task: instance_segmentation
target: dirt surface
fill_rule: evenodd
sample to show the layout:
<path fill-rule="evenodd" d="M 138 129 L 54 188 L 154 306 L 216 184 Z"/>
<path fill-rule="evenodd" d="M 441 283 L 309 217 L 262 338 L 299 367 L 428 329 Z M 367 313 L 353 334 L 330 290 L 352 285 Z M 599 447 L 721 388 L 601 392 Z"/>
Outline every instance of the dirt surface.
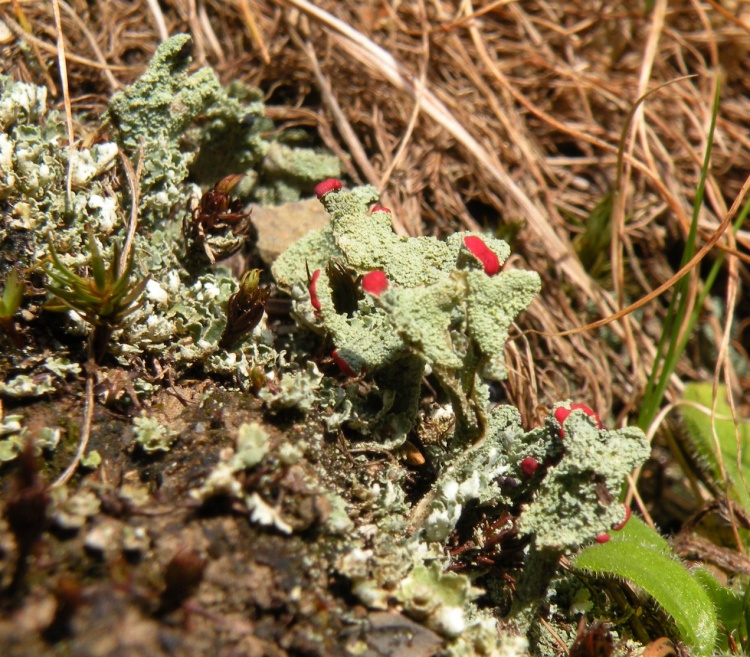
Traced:
<path fill-rule="evenodd" d="M 179 436 L 168 453 L 150 457 L 134 444 L 131 421 L 121 412 L 97 406 L 90 445 L 104 457 L 100 467 L 82 476 L 70 488 L 80 501 L 88 499 L 84 517 L 53 512 L 48 530 L 34 546 L 27 575 L 16 591 L 3 597 L 0 625 L 0 652 L 5 656 L 51 654 L 87 656 L 120 655 L 345 655 L 344 645 L 372 635 L 370 655 L 395 653 L 378 653 L 379 636 L 388 625 L 388 641 L 397 641 L 398 629 L 435 648 L 437 636 L 398 615 L 376 614 L 374 626 L 364 608 L 351 604 L 347 583 L 335 578 L 335 564 L 343 543 L 320 528 L 328 509 L 320 494 L 322 481 L 333 486 L 350 463 L 336 442 L 319 442 L 300 463 L 272 472 L 255 471 L 245 490 L 258 490 L 293 529 L 290 535 L 252 523 L 242 505 L 220 497 L 203 506 L 189 495 L 209 474 L 243 422 L 265 422 L 259 404 L 249 396 L 225 391 L 220 384 L 205 382 L 168 389 L 158 395 L 150 409 Z M 76 404 L 48 400 L 19 409 L 26 418 L 64 419 L 75 427 Z M 279 423 L 263 425 L 271 437 L 271 452 L 286 433 L 316 445 L 309 424 Z M 0 573 L 6 586 L 19 556 L 6 526 L 2 530 Z M 54 457 L 61 460 L 75 450 L 75 441 L 67 436 Z M 14 485 L 12 472 L 19 466 L 8 465 L 3 470 L 6 500 Z M 175 582 L 188 582 L 197 570 L 196 588 L 184 597 Z"/>

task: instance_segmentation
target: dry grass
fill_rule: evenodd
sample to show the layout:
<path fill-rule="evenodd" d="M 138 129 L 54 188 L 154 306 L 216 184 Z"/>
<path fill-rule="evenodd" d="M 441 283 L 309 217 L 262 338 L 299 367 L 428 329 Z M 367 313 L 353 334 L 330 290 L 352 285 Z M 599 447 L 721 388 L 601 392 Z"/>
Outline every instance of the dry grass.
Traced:
<path fill-rule="evenodd" d="M 721 224 L 750 171 L 750 5 L 742 2 L 655 1 L 650 11 L 642 3 L 498 0 L 480 5 L 424 0 L 373 3 L 294 0 L 59 1 L 72 108 L 99 114 L 112 91 L 135 78 L 166 33 L 191 32 L 196 66 L 211 64 L 225 83 L 237 76 L 266 90 L 270 115 L 281 124 L 315 126 L 325 144 L 343 157 L 350 178 L 382 187 L 384 203 L 393 208 L 399 233 L 440 235 L 456 229 L 490 229 L 511 240 L 515 266 L 537 269 L 543 277 L 544 295 L 522 319 L 508 354 L 512 372 L 505 389 L 530 424 L 555 400 L 574 397 L 621 421 L 637 412 L 667 302 L 661 297 L 601 330 L 559 334 L 608 316 L 658 288 L 675 273 L 689 225 L 711 113 L 713 90 L 721 79 L 721 104 L 698 249 Z M 2 69 L 16 77 L 50 85 L 63 106 L 53 3 L 0 0 L 1 16 L 17 37 L 3 45 Z M 733 271 L 740 288 L 720 284 L 715 291 L 736 308 L 735 321 L 746 329 L 750 304 L 741 294 L 748 281 L 749 229 L 742 230 L 731 243 Z M 593 248 L 584 231 L 595 207 L 612 194 L 613 209 L 603 224 L 604 244 Z M 701 361 L 695 349 L 679 365 L 681 376 L 711 378 L 714 364 Z M 724 372 L 745 411 L 750 403 L 748 378 Z M 726 350 L 728 337 L 720 319 L 714 319 L 716 348 Z M 649 96 L 629 118 L 636 101 L 652 89 L 673 82 Z M 618 172 L 618 149 L 624 136 L 623 171 Z M 604 254 L 594 272 L 592 248 Z M 746 356 L 748 337 L 733 345 Z M 75 126 L 75 135 L 85 138 L 88 126 Z M 718 245 L 731 248 L 726 234 Z M 670 395 L 680 388 L 676 377 Z"/>

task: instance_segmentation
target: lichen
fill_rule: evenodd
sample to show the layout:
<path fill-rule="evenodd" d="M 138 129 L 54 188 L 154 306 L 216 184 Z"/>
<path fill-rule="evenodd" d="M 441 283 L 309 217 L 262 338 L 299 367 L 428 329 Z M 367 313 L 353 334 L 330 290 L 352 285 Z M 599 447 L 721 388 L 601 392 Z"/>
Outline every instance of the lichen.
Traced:
<path fill-rule="evenodd" d="M 261 426 L 256 423 L 244 423 L 238 428 L 238 433 L 235 453 L 231 462 L 231 467 L 233 471 L 238 472 L 242 470 L 251 468 L 259 464 L 267 454 L 269 449 L 269 436 Z"/>
<path fill-rule="evenodd" d="M 535 492 L 534 501 L 525 508 L 520 524 L 521 530 L 534 535 L 537 547 L 541 549 L 573 550 L 605 533 L 624 519 L 623 506 L 614 502 L 626 480 L 627 475 L 648 458 L 650 451 L 648 443 L 641 429 L 631 427 L 610 431 L 597 428 L 596 423 L 581 410 L 572 412 L 565 422 L 565 436 L 562 440 L 564 453 L 559 462 L 550 466 Z M 559 436 L 559 428 L 552 412 L 545 431 L 550 434 Z M 552 524 L 549 518 L 556 518 Z"/>
<path fill-rule="evenodd" d="M 23 416 L 19 414 L 13 414 L 7 415 L 3 414 L 0 426 L 0 462 L 4 462 L 13 460 L 21 453 L 25 439 L 24 437 Z"/>
<path fill-rule="evenodd" d="M 100 509 L 101 503 L 95 492 L 87 487 L 83 487 L 72 493 L 64 486 L 51 488 L 52 503 L 49 514 L 53 522 L 60 528 L 66 530 L 78 530 L 86 524 L 89 518 L 96 516 Z"/>
<path fill-rule="evenodd" d="M 153 417 L 147 416 L 144 412 L 133 419 L 134 431 L 136 443 L 145 451 L 150 454 L 162 451 L 164 452 L 169 451 L 172 443 L 176 437 L 175 434 Z"/>
<path fill-rule="evenodd" d="M 305 370 L 289 371 L 283 374 L 278 384 L 273 386 L 267 386 L 259 392 L 259 396 L 274 410 L 295 408 L 303 412 L 309 411 L 316 402 L 316 393 L 320 387 L 323 376 L 318 369 L 315 363 L 310 361 Z"/>
<path fill-rule="evenodd" d="M 444 636 L 454 638 L 460 635 L 466 630 L 468 625 L 464 609 L 466 604 L 480 595 L 481 591 L 472 587 L 470 581 L 466 576 L 455 573 L 443 573 L 439 564 L 433 563 L 428 566 L 422 565 L 415 567 L 401 583 L 397 595 L 407 614 Z"/>
<path fill-rule="evenodd" d="M 432 488 L 422 527 L 424 539 L 430 542 L 444 542 L 456 526 L 465 505 L 471 501 L 487 504 L 509 503 L 510 499 L 504 492 L 499 483 L 501 477 L 512 472 L 512 449 L 523 440 L 520 416 L 514 407 L 504 406 L 492 410 L 492 430 L 481 444 L 463 451 L 445 468 Z"/>
<path fill-rule="evenodd" d="M 336 349 L 334 357 L 344 362 L 343 372 L 370 372 L 382 392 L 380 408 L 386 407 L 387 389 L 399 389 L 399 399 L 389 413 L 370 422 L 375 432 L 387 437 L 388 447 L 399 445 L 416 422 L 421 377 L 429 366 L 449 396 L 457 416 L 457 441 L 472 442 L 484 436 L 488 394 L 481 377 L 505 378 L 503 351 L 510 323 L 530 302 L 540 287 L 538 274 L 527 271 L 487 271 L 466 245 L 469 238 L 478 240 L 497 261 L 499 270 L 510 254 L 507 243 L 478 233 L 461 232 L 442 241 L 429 237 L 405 238 L 393 233 L 390 212 L 376 206 L 371 212 L 368 206 L 378 198 L 376 189 L 364 186 L 350 191 L 321 183 L 321 201 L 332 218 L 327 226 L 304 237 L 278 258 L 271 269 L 279 285 L 293 293 L 298 318 L 314 330 L 328 333 Z M 349 275 L 356 289 L 360 278 L 380 271 L 377 293 L 368 292 L 362 285 L 360 291 L 341 292 L 348 286 L 340 278 Z"/>
<path fill-rule="evenodd" d="M 507 373 L 503 354 L 510 325 L 541 289 L 536 272 L 503 268 L 511 252 L 506 242 L 478 232 L 459 232 L 442 241 L 431 237 L 406 238 L 394 234 L 389 210 L 369 207 L 379 195 L 371 186 L 345 191 L 336 183 L 320 196 L 331 223 L 300 240 L 277 260 L 272 271 L 280 287 L 292 294 L 295 317 L 311 331 L 287 338 L 281 349 L 265 321 L 227 350 L 217 347 L 226 323 L 226 305 L 238 284 L 225 268 L 186 262 L 182 224 L 205 190 L 226 174 L 245 174 L 236 194 L 270 203 L 299 198 L 321 178 L 338 175 L 340 166 L 333 156 L 263 136 L 272 132 L 257 91 L 236 83 L 224 89 L 208 68 L 189 75 L 188 37 L 176 36 L 160 46 L 147 72 L 132 86 L 113 96 L 107 116 L 113 141 L 70 151 L 61 115 L 47 111 L 45 89 L 0 78 L 0 199 L 9 207 L 0 230 L 0 249 L 14 249 L 22 267 L 41 262 L 49 251 L 42 238 L 48 233 L 67 267 L 87 266 L 85 226 L 94 226 L 100 243 L 123 244 L 122 218 L 130 215 L 131 190 L 117 189 L 110 177 L 118 148 L 143 172 L 139 182 L 139 225 L 134 244 L 139 277 L 151 276 L 132 323 L 113 334 L 112 351 L 123 366 L 142 354 L 156 355 L 176 371 L 197 364 L 205 371 L 234 377 L 243 388 L 262 387 L 259 396 L 271 411 L 319 412 L 320 428 L 361 439 L 357 447 L 394 451 L 416 427 L 420 436 L 439 436 L 425 445 L 431 473 L 410 478 L 410 496 L 416 494 L 415 481 L 430 489 L 414 507 L 407 495 L 407 473 L 392 455 L 376 468 L 362 450 L 352 450 L 351 489 L 337 490 L 306 454 L 324 444 L 322 434 L 301 442 L 292 430 L 279 439 L 257 424 L 241 424 L 235 440 L 190 496 L 201 502 L 225 495 L 253 521 L 286 535 L 306 527 L 273 491 L 285 477 L 316 503 L 314 516 L 340 555 L 336 575 L 350 579 L 352 594 L 369 608 L 401 611 L 442 635 L 442 655 L 516 657 L 526 650 L 524 632 L 555 577 L 560 555 L 575 550 L 623 520 L 623 509 L 615 500 L 626 474 L 649 453 L 642 433 L 635 429 L 605 430 L 585 412 L 573 409 L 561 425 L 554 407 L 543 426 L 526 431 L 516 408 L 490 405 L 487 380 L 502 380 Z M 511 508 L 518 531 L 528 542 L 511 618 L 521 627 L 499 630 L 491 611 L 478 607 L 472 575 L 445 571 L 454 564 L 446 548 L 458 539 L 457 525 L 479 510 L 490 517 Z M 0 395 L 27 396 L 52 393 L 81 370 L 79 364 L 41 356 L 24 362 L 0 388 Z M 150 453 L 168 450 L 175 437 L 155 417 L 134 418 L 135 441 Z M 89 494 L 55 501 L 56 522 L 81 528 L 95 507 Z M 16 457 L 25 436 L 20 416 L 7 415 L 0 430 L 0 459 Z M 423 376 L 430 373 L 442 388 L 442 407 L 417 425 Z M 328 340 L 336 351 L 315 361 L 293 350 L 311 340 Z M 118 530 L 112 523 L 94 528 L 87 541 L 104 547 Z M 89 331 L 78 315 L 64 318 L 65 329 L 78 336 Z M 132 534 L 121 542 L 144 551 L 146 538 Z M 143 488 L 132 491 L 134 507 L 149 503 Z M 133 382 L 138 392 L 152 390 L 155 385 L 140 379 Z M 70 199 L 65 192 L 68 169 L 75 183 Z M 377 286 L 362 284 L 375 271 Z M 47 439 L 59 439 L 59 430 L 49 429 Z"/>
<path fill-rule="evenodd" d="M 206 265 L 188 270 L 182 224 L 202 195 L 204 189 L 226 174 L 245 174 L 238 188 L 244 200 L 277 197 L 276 189 L 284 188 L 286 197 L 308 194 L 318 175 L 337 175 L 341 168 L 336 158 L 323 151 L 268 139 L 274 125 L 265 118 L 261 92 L 238 82 L 222 88 L 212 70 L 206 67 L 190 74 L 189 36 L 179 34 L 160 45 L 146 72 L 134 84 L 113 95 L 104 119 L 111 139 L 87 148 L 69 149 L 63 116 L 47 109 L 47 89 L 0 76 L 0 196 L 7 208 L 0 230 L 0 251 L 14 253 L 5 259 L 25 268 L 43 262 L 48 253 L 47 234 L 65 266 L 77 271 L 88 264 L 86 229 L 93 227 L 106 259 L 111 258 L 112 244 L 122 245 L 125 235 L 122 218 L 131 215 L 131 190 L 115 185 L 110 172 L 118 161 L 118 149 L 142 172 L 138 180 L 138 227 L 134 242 L 135 260 L 141 270 L 133 273 L 134 278 L 149 276 L 143 307 L 131 317 L 131 323 L 112 336 L 111 347 L 123 364 L 144 353 L 158 355 L 176 369 L 200 363 L 207 371 L 235 377 L 243 387 L 251 387 L 251 373 L 256 366 L 265 373 L 276 365 L 277 356 L 266 329 L 253 332 L 225 351 L 216 345 L 225 325 L 227 302 L 238 286 L 227 271 Z M 22 371 L 18 380 L 4 382 L 3 395 L 26 396 L 53 392 L 54 382 L 32 380 Z M 71 334 L 85 336 L 91 329 L 71 313 L 61 326 Z M 73 190 L 69 198 L 66 192 L 68 170 L 72 176 Z"/>

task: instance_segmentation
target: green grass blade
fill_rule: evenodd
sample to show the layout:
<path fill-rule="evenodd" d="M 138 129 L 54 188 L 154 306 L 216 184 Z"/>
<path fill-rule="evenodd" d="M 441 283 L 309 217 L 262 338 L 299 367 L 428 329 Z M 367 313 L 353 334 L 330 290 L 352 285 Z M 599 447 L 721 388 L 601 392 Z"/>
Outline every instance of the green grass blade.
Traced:
<path fill-rule="evenodd" d="M 663 328 L 662 336 L 658 344 L 654 364 L 646 385 L 643 404 L 638 419 L 638 426 L 645 431 L 649 428 L 660 407 L 670 378 L 684 349 L 683 341 L 677 341 L 681 326 L 692 320 L 686 316 L 689 305 L 689 275 L 686 275 L 676 283 Z M 706 150 L 701 169 L 699 182 L 694 200 L 691 224 L 682 256 L 680 268 L 694 256 L 699 214 L 704 200 L 706 180 L 708 176 L 716 123 L 719 111 L 720 85 L 717 84 L 713 102 L 711 120 L 708 133 Z"/>
<path fill-rule="evenodd" d="M 5 285 L 0 303 L 0 317 L 8 319 L 12 317 L 21 305 L 25 285 L 23 279 L 19 277 L 17 269 L 12 269 L 6 278 Z"/>
<path fill-rule="evenodd" d="M 573 559 L 573 566 L 594 575 L 626 579 L 644 589 L 664 610 L 674 621 L 682 639 L 692 650 L 695 655 L 709 657 L 713 652 L 717 637 L 717 618 L 713 602 L 702 586 L 680 562 L 670 556 L 670 551 L 666 542 L 639 519 L 633 517 L 620 532 L 612 532 L 609 543 L 594 545 L 583 550 Z"/>
<path fill-rule="evenodd" d="M 687 328 L 678 347 L 678 352 L 683 353 L 688 341 L 692 334 L 692 330 L 699 318 L 703 307 L 703 303 L 710 292 L 723 264 L 726 257 L 726 252 L 721 252 L 715 260 L 709 273 L 706 277 L 703 287 L 694 306 Z M 733 225 L 732 230 L 735 234 L 742 227 L 750 211 L 750 200 L 748 200 L 743 207 Z"/>
<path fill-rule="evenodd" d="M 89 226 L 88 235 L 89 250 L 91 254 L 90 264 L 97 291 L 101 292 L 105 290 L 107 282 L 106 269 L 104 261 L 94 235 L 93 231 Z"/>

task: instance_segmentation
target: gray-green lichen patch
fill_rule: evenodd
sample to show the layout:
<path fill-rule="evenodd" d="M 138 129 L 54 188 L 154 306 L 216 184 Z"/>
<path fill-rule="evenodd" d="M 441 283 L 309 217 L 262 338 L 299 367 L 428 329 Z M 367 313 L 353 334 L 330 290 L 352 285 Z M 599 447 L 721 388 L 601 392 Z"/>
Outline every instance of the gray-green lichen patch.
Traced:
<path fill-rule="evenodd" d="M 352 582 L 352 592 L 370 609 L 394 609 L 402 612 L 433 630 L 443 638 L 441 654 L 464 657 L 485 656 L 520 656 L 526 652 L 527 642 L 510 628 L 498 631 L 497 621 L 489 611 L 478 607 L 475 601 L 480 592 L 466 574 L 446 572 L 451 560 L 439 544 L 425 542 L 422 536 L 409 530 L 410 510 L 402 488 L 404 471 L 395 467 L 387 467 L 368 487 L 358 490 L 360 517 L 355 529 L 347 535 L 346 547 L 338 563 L 338 571 Z"/>
<path fill-rule="evenodd" d="M 144 218 L 151 227 L 168 216 L 169 209 L 179 200 L 182 192 L 179 185 L 188 177 L 188 168 L 196 153 L 183 153 L 180 147 L 180 138 L 198 116 L 222 99 L 222 88 L 212 70 L 204 68 L 192 75 L 187 74 L 190 62 L 189 47 L 190 36 L 177 34 L 158 48 L 147 70 L 133 85 L 113 95 L 109 104 L 108 117 L 115 130 L 115 138 L 127 153 L 134 157 L 142 148 L 143 174 L 140 184 L 144 197 L 142 203 Z"/>
<path fill-rule="evenodd" d="M 385 421 L 390 445 L 397 445 L 414 425 L 421 378 L 426 366 L 434 369 L 460 417 L 457 428 L 461 440 L 470 441 L 483 436 L 488 394 L 481 377 L 500 379 L 506 377 L 503 352 L 509 325 L 540 289 L 539 277 L 534 271 L 487 271 L 467 246 L 467 239 L 479 240 L 497 260 L 499 269 L 510 254 L 506 242 L 475 233 L 458 233 L 443 241 L 428 237 L 406 238 L 393 233 L 390 212 L 378 207 L 368 208 L 378 198 L 376 189 L 364 186 L 351 191 L 336 190 L 323 194 L 321 201 L 332 218 L 327 226 L 306 236 L 280 256 L 271 268 L 279 285 L 292 293 L 298 318 L 313 330 L 329 335 L 347 371 L 372 373 L 378 385 L 398 379 L 401 397 L 398 409 Z M 373 271 L 386 280 L 385 289 L 367 290 L 364 280 Z M 349 276 L 356 289 L 343 292 L 342 276 Z"/>
<path fill-rule="evenodd" d="M 272 442 L 269 433 L 258 423 L 243 423 L 238 429 L 235 447 L 223 450 L 219 461 L 209 474 L 201 486 L 190 491 L 190 496 L 199 501 L 205 501 L 221 495 L 242 502 L 251 522 L 264 526 L 272 527 L 280 533 L 287 535 L 308 524 L 293 512 L 288 512 L 276 504 L 264 483 L 287 481 L 297 490 L 317 499 L 317 517 L 330 535 L 345 534 L 352 526 L 346 502 L 334 491 L 326 490 L 324 485 L 312 471 L 305 471 L 301 464 L 308 447 L 307 442 L 286 440 Z M 250 489 L 245 484 L 253 472 L 257 475 L 257 485 Z"/>
<path fill-rule="evenodd" d="M 260 463 L 269 451 L 270 446 L 269 441 L 269 437 L 265 430 L 257 423 L 243 423 L 238 430 L 235 453 L 232 459 L 231 466 L 232 470 L 236 472 L 246 469 L 254 467 Z"/>
<path fill-rule="evenodd" d="M 136 151 L 142 143 L 149 146 L 164 142 L 174 142 L 210 104 L 214 103 L 222 92 L 221 87 L 212 71 L 206 67 L 192 76 L 187 73 L 191 61 L 189 35 L 176 35 L 161 45 L 150 62 L 148 70 L 132 85 L 125 90 L 113 95 L 109 105 L 109 117 L 118 133 L 118 142 L 131 152 Z"/>
<path fill-rule="evenodd" d="M 534 498 L 522 509 L 519 524 L 520 531 L 533 536 L 537 548 L 572 552 L 624 520 L 624 510 L 616 499 L 630 472 L 645 461 L 650 451 L 642 431 L 632 427 L 613 431 L 599 429 L 595 421 L 580 410 L 573 411 L 564 422 L 564 439 L 560 438 L 561 428 L 552 413 L 543 427 L 526 432 L 522 428 L 518 412 L 510 406 L 500 406 L 492 410 L 489 417 L 490 429 L 484 441 L 455 455 L 435 483 L 430 494 L 413 513 L 413 521 L 417 523 L 427 541 L 444 542 L 455 527 L 466 504 L 472 500 L 481 505 L 510 505 L 515 498 L 532 493 Z M 525 459 L 532 459 L 538 472 L 532 476 L 521 467 Z M 500 482 L 509 476 L 517 483 L 511 488 L 503 487 Z"/>
<path fill-rule="evenodd" d="M 327 178 L 336 177 L 341 174 L 341 163 L 333 154 L 326 154 L 311 148 L 295 147 L 279 142 L 271 142 L 259 167 L 260 179 L 254 195 L 257 201 L 264 205 L 274 205 L 298 201 L 300 197 L 300 190 L 310 190 L 319 181 Z"/>
<path fill-rule="evenodd" d="M 426 626 L 447 637 L 454 638 L 462 634 L 467 628 L 468 624 L 465 614 L 465 604 L 480 595 L 481 591 L 472 587 L 469 578 L 455 573 L 444 573 L 438 563 L 433 562 L 429 566 L 421 565 L 415 567 L 401 583 L 396 597 L 403 603 L 405 612 L 414 619 L 424 622 Z"/>
<path fill-rule="evenodd" d="M 172 444 L 176 437 L 174 433 L 155 418 L 147 416 L 144 411 L 140 416 L 135 417 L 133 420 L 135 440 L 138 445 L 146 452 L 150 454 L 169 451 Z"/>
<path fill-rule="evenodd" d="M 574 410 L 564 422 L 563 455 L 558 463 L 550 466 L 536 491 L 534 501 L 526 507 L 521 517 L 520 529 L 534 535 L 537 547 L 541 549 L 573 550 L 605 533 L 624 519 L 623 507 L 615 501 L 630 472 L 645 462 L 650 452 L 648 443 L 641 429 L 631 427 L 610 431 L 598 428 L 596 422 L 582 411 Z M 547 432 L 559 433 L 559 426 L 552 413 L 548 419 Z"/>
<path fill-rule="evenodd" d="M 311 410 L 316 401 L 316 394 L 320 387 L 323 376 L 319 371 L 315 363 L 310 360 L 305 370 L 290 370 L 283 374 L 277 385 L 267 386 L 260 391 L 258 396 L 267 403 L 270 408 L 274 410 L 294 408 L 303 412 L 307 412 Z"/>
<path fill-rule="evenodd" d="M 115 144 L 105 142 L 89 149 L 79 148 L 75 151 L 71 171 L 75 184 L 69 199 L 66 192 L 66 177 L 71 151 L 65 144 L 67 137 L 60 113 L 47 110 L 47 89 L 27 83 L 19 83 L 0 75 L 0 197 L 6 207 L 0 227 L 0 248 L 14 250 L 12 259 L 21 267 L 28 267 L 43 248 L 45 234 L 49 231 L 57 231 L 56 237 L 62 242 L 67 242 L 71 252 L 80 252 L 83 241 L 80 236 L 76 239 L 69 229 L 71 219 L 81 220 L 99 228 L 107 235 L 114 225 L 111 205 L 103 201 L 108 196 L 100 181 L 115 162 L 117 149 Z"/>
<path fill-rule="evenodd" d="M 96 516 L 100 509 L 101 505 L 99 498 L 91 488 L 83 487 L 72 493 L 67 487 L 62 486 L 51 489 L 51 506 L 49 515 L 56 526 L 64 530 L 77 530 L 82 528 L 90 518 Z"/>
<path fill-rule="evenodd" d="M 187 269 L 182 223 L 201 198 L 202 190 L 193 180 L 209 188 L 225 174 L 246 174 L 238 187 L 244 197 L 277 201 L 307 193 L 318 176 L 338 175 L 341 167 L 335 157 L 318 150 L 266 138 L 274 130 L 271 122 L 265 118 L 261 92 L 235 82 L 224 89 L 209 68 L 190 73 L 189 36 L 177 35 L 160 46 L 146 72 L 134 84 L 113 96 L 106 116 L 113 141 L 70 150 L 61 114 L 47 109 L 47 89 L 0 76 L 0 199 L 8 206 L 0 227 L 0 251 L 24 268 L 43 262 L 48 253 L 47 234 L 64 264 L 80 274 L 89 262 L 86 229 L 93 226 L 105 260 L 111 259 L 114 243 L 122 246 L 132 197 L 124 175 L 115 181 L 111 173 L 119 148 L 139 171 L 138 230 L 134 240 L 135 278 L 150 275 L 141 310 L 129 318 L 130 325 L 113 335 L 114 350 L 123 363 L 146 352 L 167 360 L 176 369 L 199 363 L 208 371 L 236 377 L 242 386 L 248 386 L 253 368 L 272 369 L 277 359 L 268 330 L 261 328 L 225 352 L 215 345 L 225 326 L 227 301 L 238 285 L 225 271 L 205 267 Z M 5 395 L 36 395 L 53 391 L 21 371 L 19 379 L 5 382 Z M 72 313 L 63 322 L 63 329 L 82 337 L 91 329 Z M 69 170 L 73 189 L 69 198 L 66 191 Z"/>
<path fill-rule="evenodd" d="M 467 449 L 455 456 L 443 471 L 433 487 L 425 510 L 417 509 L 413 515 L 421 527 L 424 539 L 429 542 L 444 542 L 454 529 L 466 504 L 475 501 L 482 505 L 508 504 L 511 500 L 503 491 L 499 483 L 501 477 L 514 472 L 512 455 L 515 447 L 522 444 L 523 432 L 520 416 L 515 408 L 508 406 L 494 408 L 491 414 L 492 429 L 487 437 L 481 444 Z"/>
<path fill-rule="evenodd" d="M 0 396 L 15 399 L 33 399 L 56 391 L 67 383 L 66 381 L 81 373 L 80 365 L 60 356 L 35 356 L 26 359 L 23 364 L 28 370 L 10 377 L 5 381 L 0 381 Z"/>

